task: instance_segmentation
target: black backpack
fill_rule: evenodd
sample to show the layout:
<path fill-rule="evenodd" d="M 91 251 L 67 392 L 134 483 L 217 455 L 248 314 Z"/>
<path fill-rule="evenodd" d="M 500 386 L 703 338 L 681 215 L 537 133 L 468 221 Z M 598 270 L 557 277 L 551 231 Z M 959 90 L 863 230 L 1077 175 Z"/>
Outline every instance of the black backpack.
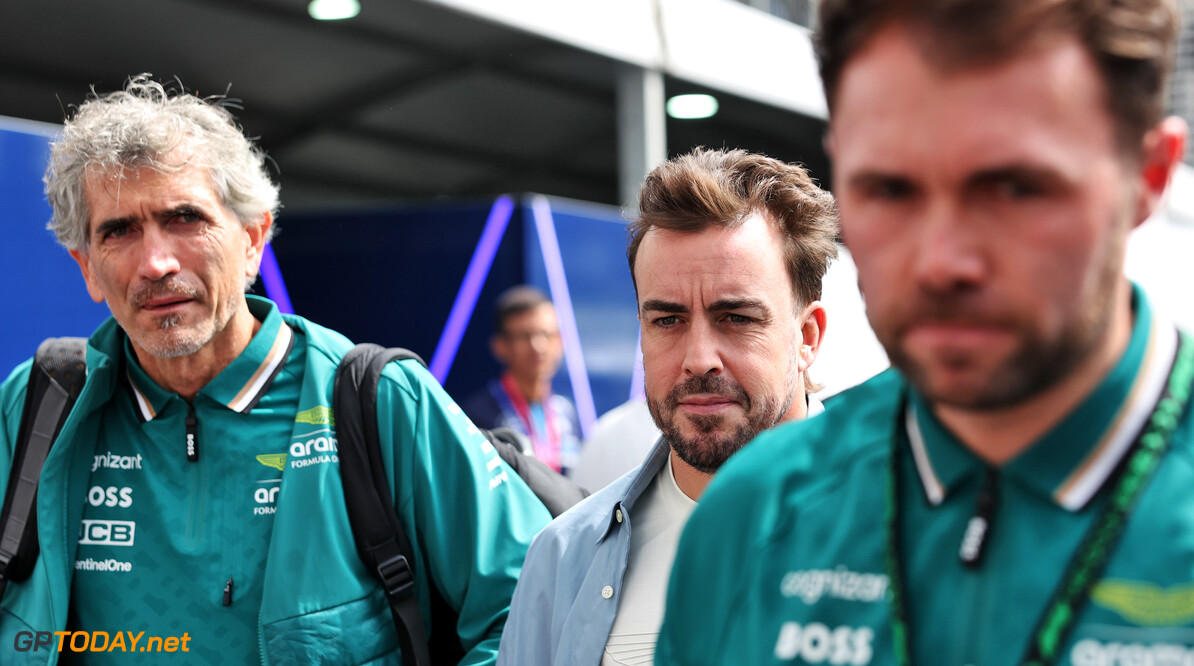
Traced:
<path fill-rule="evenodd" d="M 334 380 L 333 401 L 342 483 L 357 551 L 367 570 L 382 584 L 392 611 L 405 663 L 412 666 L 457 662 L 464 653 L 455 634 L 455 613 L 432 586 L 431 608 L 436 632 L 429 641 L 414 594 L 413 550 L 395 510 L 383 468 L 377 422 L 377 389 L 383 369 L 389 362 L 406 359 L 423 360 L 412 351 L 366 343 L 355 346 L 341 361 Z M 23 581 L 30 576 L 38 554 L 36 522 L 36 491 L 43 463 L 85 382 L 85 338 L 50 338 L 39 347 L 31 371 L 24 410 L 0 522 L 0 598 L 8 580 Z M 529 449 L 524 436 L 506 427 L 483 432 L 505 462 L 522 478 L 554 517 L 589 494 L 538 460 L 522 452 Z"/>
<path fill-rule="evenodd" d="M 385 590 L 394 617 L 405 663 L 409 666 L 458 662 L 463 653 L 455 634 L 455 614 L 432 586 L 433 634 L 429 642 L 414 593 L 413 550 L 396 513 L 382 463 L 377 424 L 377 389 L 383 369 L 392 361 L 411 359 L 424 363 L 416 353 L 400 348 L 384 348 L 375 344 L 357 344 L 340 362 L 336 375 L 333 399 L 339 463 L 351 525 L 359 556 Z M 503 459 L 523 479 L 554 517 L 585 497 L 588 493 L 537 459 L 522 452 L 528 448 L 523 435 L 507 428 L 481 430 Z"/>
<path fill-rule="evenodd" d="M 24 581 L 30 577 L 39 552 L 36 517 L 36 494 L 42 466 L 59 432 L 84 385 L 86 376 L 85 353 L 86 341 L 83 337 L 48 338 L 38 347 L 30 372 L 22 417 L 0 519 L 0 598 L 9 580 Z"/>

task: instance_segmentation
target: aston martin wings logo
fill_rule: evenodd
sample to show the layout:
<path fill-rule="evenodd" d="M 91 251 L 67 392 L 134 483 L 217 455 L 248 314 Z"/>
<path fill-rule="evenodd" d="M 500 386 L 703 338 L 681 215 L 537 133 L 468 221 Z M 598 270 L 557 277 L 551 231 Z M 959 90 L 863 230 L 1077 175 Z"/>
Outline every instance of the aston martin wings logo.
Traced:
<path fill-rule="evenodd" d="M 268 467 L 275 468 L 281 471 L 283 470 L 287 456 L 284 452 L 279 454 L 261 454 L 256 456 L 256 459 L 262 464 Z"/>
<path fill-rule="evenodd" d="M 1148 582 L 1113 579 L 1105 579 L 1092 588 L 1091 599 L 1099 605 L 1117 613 L 1127 620 L 1141 626 L 1179 626 L 1187 624 L 1194 619 L 1194 584 L 1187 583 L 1164 587 Z"/>
<path fill-rule="evenodd" d="M 295 423 L 303 423 L 315 425 L 334 425 L 334 419 L 330 407 L 319 405 L 309 409 L 297 413 L 295 419 Z"/>

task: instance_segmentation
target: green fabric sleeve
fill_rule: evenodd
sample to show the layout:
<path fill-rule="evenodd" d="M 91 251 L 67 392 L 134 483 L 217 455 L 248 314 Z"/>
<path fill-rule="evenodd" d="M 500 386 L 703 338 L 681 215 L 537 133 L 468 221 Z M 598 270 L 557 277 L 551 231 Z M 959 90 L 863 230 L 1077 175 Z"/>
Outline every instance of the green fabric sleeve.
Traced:
<path fill-rule="evenodd" d="M 434 584 L 448 603 L 460 613 L 456 630 L 467 653 L 461 664 L 494 664 L 514 588 L 531 538 L 551 520 L 548 512 L 516 473 L 503 463 L 497 453 L 426 370 L 415 361 L 406 361 L 388 366 L 379 387 L 378 408 L 383 455 L 393 455 L 392 480 L 398 510 L 416 552 L 416 568 Z"/>
<path fill-rule="evenodd" d="M 0 502 L 5 495 L 13 459 L 15 444 L 18 435 L 32 359 L 18 365 L 0 387 Z"/>

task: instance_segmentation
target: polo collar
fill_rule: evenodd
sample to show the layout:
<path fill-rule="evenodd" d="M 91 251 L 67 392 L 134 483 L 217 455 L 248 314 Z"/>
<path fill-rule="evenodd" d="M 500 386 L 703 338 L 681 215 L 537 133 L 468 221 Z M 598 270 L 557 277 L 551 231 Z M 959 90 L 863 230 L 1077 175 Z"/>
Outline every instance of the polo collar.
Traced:
<path fill-rule="evenodd" d="M 1132 335 L 1121 358 L 1095 390 L 1063 420 L 1000 470 L 1005 477 L 1013 478 L 1067 510 L 1076 511 L 1084 508 L 1109 478 L 1144 425 L 1163 390 L 1177 349 L 1178 337 L 1174 325 L 1156 316 L 1143 292 L 1133 284 L 1134 323 Z M 917 472 L 928 502 L 937 506 L 963 479 L 980 474 L 987 464 L 971 452 L 936 419 L 924 398 L 912 389 L 903 419 Z"/>
<path fill-rule="evenodd" d="M 244 351 L 198 392 L 231 410 L 243 413 L 249 412 L 267 391 L 284 364 L 294 343 L 294 332 L 284 322 L 275 305 L 270 301 L 254 296 L 247 296 L 248 307 L 251 314 L 261 322 L 261 326 Z M 178 395 L 162 388 L 148 376 L 137 360 L 127 336 L 125 342 L 126 374 L 137 409 L 138 416 L 142 422 L 153 420 L 163 409 L 168 401 Z"/>

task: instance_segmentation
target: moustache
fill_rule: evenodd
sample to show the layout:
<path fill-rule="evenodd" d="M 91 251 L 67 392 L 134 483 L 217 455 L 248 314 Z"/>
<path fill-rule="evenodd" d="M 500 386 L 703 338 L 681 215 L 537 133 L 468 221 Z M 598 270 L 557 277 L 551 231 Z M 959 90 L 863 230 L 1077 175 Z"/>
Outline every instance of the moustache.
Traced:
<path fill-rule="evenodd" d="M 750 397 L 740 385 L 719 375 L 701 375 L 688 378 L 682 383 L 673 387 L 668 393 L 667 402 L 670 408 L 675 409 L 683 398 L 692 395 L 715 395 L 730 399 L 741 404 L 746 412 L 750 410 Z"/>
<path fill-rule="evenodd" d="M 1013 313 L 981 303 L 977 299 L 961 294 L 944 294 L 935 296 L 916 295 L 904 300 L 899 310 L 904 329 L 925 323 L 1005 327 L 1015 327 L 1020 321 Z"/>
<path fill-rule="evenodd" d="M 201 291 L 198 287 L 191 285 L 180 279 L 173 277 L 168 277 L 160 280 L 146 282 L 138 285 L 130 295 L 130 301 L 134 307 L 140 307 L 153 300 L 171 297 L 180 297 L 191 299 L 198 297 Z"/>

